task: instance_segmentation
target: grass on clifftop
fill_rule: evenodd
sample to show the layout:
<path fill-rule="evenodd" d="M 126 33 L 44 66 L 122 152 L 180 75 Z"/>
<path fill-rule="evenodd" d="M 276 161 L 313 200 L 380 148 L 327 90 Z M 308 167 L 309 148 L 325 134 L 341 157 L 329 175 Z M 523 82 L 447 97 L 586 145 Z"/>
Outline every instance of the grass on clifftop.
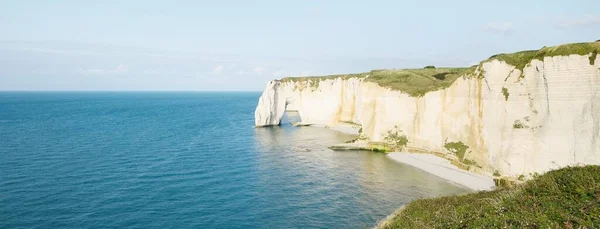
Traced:
<path fill-rule="evenodd" d="M 412 202 L 385 222 L 377 226 L 381 228 L 600 228 L 600 166 L 585 166 L 583 167 L 571 167 L 552 171 L 516 187 L 475 193 L 466 195 L 417 200 Z"/>
<path fill-rule="evenodd" d="M 440 90 L 449 87 L 458 77 L 471 73 L 475 68 L 428 68 L 426 69 L 410 69 L 376 70 L 372 71 L 366 81 L 376 83 L 382 87 L 404 92 L 414 97 L 419 97 L 428 92 Z"/>
<path fill-rule="evenodd" d="M 296 82 L 312 80 L 315 81 L 319 81 L 331 79 L 336 79 L 341 77 L 342 79 L 357 78 L 361 78 L 365 77 L 368 73 L 359 73 L 357 74 L 342 74 L 334 75 L 318 76 L 298 77 L 285 77 L 280 80 L 280 81 L 285 82 Z"/>
<path fill-rule="evenodd" d="M 473 73 L 475 69 L 478 65 L 468 68 L 436 68 L 433 66 L 427 66 L 422 69 L 402 69 L 374 70 L 369 72 L 354 74 L 345 74 L 310 77 L 286 77 L 281 79 L 282 82 L 303 82 L 312 81 L 311 86 L 314 87 L 321 81 L 331 79 L 365 78 L 365 81 L 377 83 L 379 86 L 406 93 L 414 97 L 418 97 L 422 96 L 428 92 L 435 91 L 447 88 L 459 77 Z M 596 62 L 597 55 L 600 51 L 600 42 L 593 42 L 589 43 L 581 43 L 567 44 L 550 47 L 545 47 L 539 50 L 532 50 L 519 52 L 508 54 L 501 54 L 495 55 L 482 62 L 483 63 L 495 60 L 503 61 L 510 65 L 514 66 L 521 71 L 534 59 L 542 60 L 544 57 L 561 56 L 567 56 L 573 54 L 585 55 L 592 54 L 589 59 L 591 66 Z"/>
<path fill-rule="evenodd" d="M 474 71 L 474 68 L 426 68 L 422 69 L 401 69 L 375 70 L 365 73 L 341 75 L 333 75 L 317 77 L 288 77 L 280 79 L 283 82 L 287 82 L 291 81 L 295 82 L 312 80 L 316 82 L 329 79 L 335 79 L 341 77 L 345 79 L 357 77 L 358 78 L 366 78 L 365 81 L 377 83 L 379 86 L 406 93 L 414 97 L 422 96 L 428 92 L 443 89 L 448 87 L 459 77 Z"/>
<path fill-rule="evenodd" d="M 587 43 L 579 43 L 567 44 L 550 47 L 544 47 L 539 50 L 534 50 L 524 51 L 508 54 L 498 54 L 491 57 L 485 61 L 489 61 L 496 60 L 503 61 L 510 65 L 514 66 L 521 71 L 534 59 L 541 60 L 545 57 L 562 56 L 566 56 L 574 54 L 582 55 L 586 55 L 593 54 L 590 58 L 590 65 L 593 65 L 595 61 L 597 55 L 600 51 L 600 42 L 591 42 Z"/>

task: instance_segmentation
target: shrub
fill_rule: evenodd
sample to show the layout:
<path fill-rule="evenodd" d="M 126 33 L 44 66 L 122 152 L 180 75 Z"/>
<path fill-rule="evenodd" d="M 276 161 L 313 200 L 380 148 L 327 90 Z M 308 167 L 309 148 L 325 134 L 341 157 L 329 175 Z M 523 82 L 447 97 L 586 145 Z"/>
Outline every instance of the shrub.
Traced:
<path fill-rule="evenodd" d="M 502 94 L 504 95 L 505 99 L 505 101 L 507 101 L 509 96 L 509 93 L 507 88 L 503 87 L 502 90 Z"/>
<path fill-rule="evenodd" d="M 465 143 L 459 142 L 447 142 L 449 143 L 445 143 L 444 147 L 449 151 L 453 153 L 458 157 L 460 161 L 463 161 L 467 150 L 469 147 L 464 144 Z"/>
<path fill-rule="evenodd" d="M 444 80 L 446 79 L 446 75 L 450 74 L 448 73 L 441 73 L 433 75 L 433 77 L 439 80 Z"/>
<path fill-rule="evenodd" d="M 513 124 L 513 129 L 518 129 L 527 128 L 530 127 L 524 124 L 519 120 L 515 120 L 515 122 Z"/>
<path fill-rule="evenodd" d="M 523 124 L 518 120 L 515 120 L 514 125 L 513 123 L 513 128 L 515 129 L 519 129 L 523 128 Z"/>
<path fill-rule="evenodd" d="M 384 140 L 389 143 L 391 147 L 395 150 L 401 150 L 407 145 L 408 141 L 407 137 L 403 134 L 402 135 L 402 131 L 398 131 L 396 126 L 396 130 L 392 130 L 388 131 L 388 135 L 384 137 Z"/>
<path fill-rule="evenodd" d="M 425 66 L 424 69 L 435 69 L 435 66 Z"/>

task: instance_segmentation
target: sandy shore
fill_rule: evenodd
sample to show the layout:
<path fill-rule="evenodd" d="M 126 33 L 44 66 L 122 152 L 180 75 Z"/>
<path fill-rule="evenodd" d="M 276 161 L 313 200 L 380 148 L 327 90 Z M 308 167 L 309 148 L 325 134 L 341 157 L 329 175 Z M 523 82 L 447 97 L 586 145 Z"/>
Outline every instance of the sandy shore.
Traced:
<path fill-rule="evenodd" d="M 492 177 L 471 173 L 458 168 L 445 159 L 429 154 L 419 154 L 399 152 L 394 152 L 387 155 L 390 158 L 398 162 L 410 165 L 414 167 L 418 168 L 456 184 L 478 191 L 485 190 L 492 190 L 495 186 L 494 182 Z"/>

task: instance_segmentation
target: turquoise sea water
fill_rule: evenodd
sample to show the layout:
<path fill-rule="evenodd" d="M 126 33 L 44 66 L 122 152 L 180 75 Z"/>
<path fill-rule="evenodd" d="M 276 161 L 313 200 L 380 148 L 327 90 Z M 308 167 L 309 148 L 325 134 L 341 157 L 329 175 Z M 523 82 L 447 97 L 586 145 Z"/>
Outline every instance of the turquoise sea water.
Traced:
<path fill-rule="evenodd" d="M 359 228 L 371 226 L 402 205 L 416 198 L 461 193 L 467 191 L 407 165 L 395 163 L 380 153 L 330 151 L 326 147 L 353 137 L 319 127 L 294 127 L 286 123 L 299 117 L 291 114 L 284 118 L 282 127 L 253 128 L 254 110 L 260 93 L 171 93 L 143 92 L 129 93 L 107 92 L 1 92 L 0 97 L 0 228 L 298 228 Z"/>

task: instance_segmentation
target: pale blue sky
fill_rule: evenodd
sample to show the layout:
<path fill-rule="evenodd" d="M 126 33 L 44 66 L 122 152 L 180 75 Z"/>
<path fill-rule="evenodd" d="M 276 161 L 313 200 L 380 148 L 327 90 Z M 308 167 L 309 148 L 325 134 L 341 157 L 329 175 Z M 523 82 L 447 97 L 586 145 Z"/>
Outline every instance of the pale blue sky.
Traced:
<path fill-rule="evenodd" d="M 314 75 L 368 71 L 372 69 L 421 67 L 426 65 L 447 66 L 464 66 L 471 65 L 496 53 L 533 49 L 551 45 L 600 39 L 600 1 L 596 0 L 521 0 L 483 1 L 479 0 L 361 1 L 338 0 L 322 1 L 153 1 L 147 0 L 111 1 L 54 0 L 50 1 L 0 0 L 0 90 L 262 90 L 267 80 L 287 76 Z"/>

